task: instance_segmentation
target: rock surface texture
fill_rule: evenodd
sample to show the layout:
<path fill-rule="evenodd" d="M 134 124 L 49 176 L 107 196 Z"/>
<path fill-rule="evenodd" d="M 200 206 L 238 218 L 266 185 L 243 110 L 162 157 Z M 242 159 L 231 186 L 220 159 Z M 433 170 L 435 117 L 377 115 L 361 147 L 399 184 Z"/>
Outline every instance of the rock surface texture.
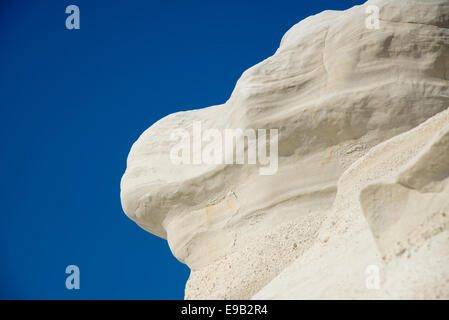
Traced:
<path fill-rule="evenodd" d="M 132 147 L 121 184 L 122 205 L 126 215 L 147 231 L 166 239 L 174 255 L 192 269 L 185 291 L 186 299 L 412 299 L 449 298 L 449 0 L 372 0 L 345 11 L 326 11 L 301 21 L 286 33 L 274 55 L 244 72 L 227 102 L 222 105 L 168 115 L 146 130 Z M 273 175 L 260 175 L 258 166 L 250 164 L 174 164 L 169 155 L 176 142 L 171 137 L 173 130 L 182 129 L 192 133 L 194 121 L 200 121 L 203 129 L 278 129 L 278 170 Z M 368 28 L 366 22 L 370 5 L 379 8 L 379 29 Z"/>

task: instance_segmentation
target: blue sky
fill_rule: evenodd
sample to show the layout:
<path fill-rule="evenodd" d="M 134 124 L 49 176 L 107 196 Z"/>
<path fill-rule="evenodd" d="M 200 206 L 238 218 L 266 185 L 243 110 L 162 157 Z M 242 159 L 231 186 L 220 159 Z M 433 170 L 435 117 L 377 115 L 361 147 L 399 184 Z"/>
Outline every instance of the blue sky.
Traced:
<path fill-rule="evenodd" d="M 1 187 L 0 244 L 0 299 L 182 299 L 189 269 L 173 257 L 165 241 L 142 230 L 124 215 L 120 202 L 120 180 L 126 166 L 126 158 L 131 145 L 143 131 L 159 119 L 173 112 L 225 103 L 242 71 L 275 53 L 284 32 L 304 18 L 327 9 L 346 9 L 365 1 L 361 0 L 305 1 L 296 0 L 256 1 L 155 1 L 47 0 L 37 1 L 1 0 L 0 5 L 0 130 L 1 137 L 0 163 L 3 170 Z M 65 25 L 65 7 L 73 3 L 80 8 L 81 26 L 80 30 L 66 30 Z M 67 290 L 65 286 L 65 267 L 72 264 L 79 266 L 81 274 L 80 290 Z"/>

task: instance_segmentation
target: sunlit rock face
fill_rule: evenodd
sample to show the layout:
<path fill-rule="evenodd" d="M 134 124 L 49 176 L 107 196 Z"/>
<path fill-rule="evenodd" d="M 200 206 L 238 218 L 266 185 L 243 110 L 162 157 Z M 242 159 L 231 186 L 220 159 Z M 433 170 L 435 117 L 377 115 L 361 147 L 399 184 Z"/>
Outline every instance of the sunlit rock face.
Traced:
<path fill-rule="evenodd" d="M 167 240 L 174 255 L 191 268 L 191 274 L 186 286 L 186 299 L 315 298 L 449 298 L 448 187 L 449 164 L 448 119 L 446 110 L 449 106 L 449 0 L 378 0 L 343 11 L 326 11 L 301 21 L 287 32 L 275 54 L 243 73 L 228 101 L 222 105 L 168 115 L 146 130 L 131 148 L 121 186 L 122 205 L 126 215 L 144 229 Z M 226 129 L 258 132 L 244 141 L 245 158 L 256 144 L 258 153 L 265 146 L 276 169 L 261 175 L 264 164 L 246 161 L 242 164 L 226 163 Z M 199 122 L 203 136 L 208 129 L 221 134 L 223 155 L 216 162 L 202 161 L 208 140 L 201 140 L 203 149 L 194 146 Z M 173 150 L 179 146 L 179 140 L 173 139 L 179 130 L 188 133 L 190 164 L 173 162 Z M 276 149 L 270 133 L 265 144 L 260 144 L 261 136 L 259 130 L 277 130 Z M 367 281 L 367 270 L 377 270 L 380 277 L 373 288 Z M 379 8 L 378 26 L 373 23 L 373 8 Z"/>

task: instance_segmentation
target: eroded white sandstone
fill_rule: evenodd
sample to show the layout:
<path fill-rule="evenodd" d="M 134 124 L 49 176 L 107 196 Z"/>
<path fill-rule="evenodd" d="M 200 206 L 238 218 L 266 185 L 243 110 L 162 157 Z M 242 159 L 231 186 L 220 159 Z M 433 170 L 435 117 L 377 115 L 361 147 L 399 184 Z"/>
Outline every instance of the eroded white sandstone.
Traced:
<path fill-rule="evenodd" d="M 357 161 L 342 175 L 338 184 L 338 194 L 320 229 L 319 236 L 313 247 L 287 268 L 267 286 L 255 295 L 255 299 L 279 298 L 349 299 L 364 298 L 449 298 L 449 194 L 449 147 L 448 143 L 449 109 L 438 114 L 416 128 L 378 145 Z M 367 266 L 379 266 L 381 284 L 378 291 L 366 288 Z M 426 191 L 404 185 L 405 179 L 414 181 L 416 187 L 438 183 L 438 188 Z M 428 165 L 425 169 L 420 166 L 429 156 Z"/>
<path fill-rule="evenodd" d="M 223 105 L 173 114 L 162 119 L 145 131 L 131 149 L 121 185 L 121 197 L 124 212 L 144 229 L 167 240 L 174 255 L 192 269 L 186 288 L 186 298 L 246 299 L 251 298 L 423 298 L 448 297 L 448 278 L 447 208 L 448 142 L 446 137 L 447 113 L 440 113 L 449 107 L 449 0 L 377 0 L 342 12 L 326 11 L 301 21 L 287 32 L 275 54 L 243 73 L 228 101 Z M 170 150 L 176 143 L 169 138 L 177 127 L 192 131 L 193 121 L 201 121 L 203 128 L 279 129 L 279 167 L 275 175 L 261 176 L 256 165 L 175 165 L 170 160 Z M 379 266 L 383 274 L 381 290 L 367 290 L 365 270 L 370 265 Z M 367 5 L 377 5 L 380 9 L 380 29 L 365 28 Z M 426 276 L 425 268 L 432 271 L 432 276 Z"/>

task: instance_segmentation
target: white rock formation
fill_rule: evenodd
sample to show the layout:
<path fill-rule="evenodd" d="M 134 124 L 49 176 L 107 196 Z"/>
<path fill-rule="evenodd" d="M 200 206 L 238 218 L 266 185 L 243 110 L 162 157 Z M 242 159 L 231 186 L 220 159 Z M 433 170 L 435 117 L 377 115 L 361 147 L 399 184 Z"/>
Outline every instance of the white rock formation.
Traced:
<path fill-rule="evenodd" d="M 144 229 L 167 240 L 174 255 L 191 268 L 191 274 L 186 289 L 186 299 L 214 299 L 389 298 L 449 298 L 449 111 L 445 111 L 449 106 L 449 0 L 376 0 L 343 12 L 326 11 L 300 22 L 288 31 L 274 55 L 244 72 L 230 98 L 224 105 L 173 114 L 160 120 L 144 132 L 132 148 L 128 158 L 128 166 L 121 183 L 121 198 L 124 212 Z M 170 136 L 176 128 L 192 131 L 193 121 L 201 121 L 203 128 L 279 129 L 278 169 L 275 175 L 260 175 L 258 166 L 247 164 L 176 165 L 171 162 L 170 152 L 176 143 Z M 380 29 L 366 28 L 367 7 L 375 5 L 380 9 Z M 367 286 L 367 271 L 380 271 L 380 289 Z"/>
<path fill-rule="evenodd" d="M 320 230 L 319 241 L 256 295 L 255 299 L 280 298 L 348 298 L 449 298 L 449 109 L 438 114 L 416 128 L 391 139 L 373 148 L 346 171 L 339 180 L 337 197 Z M 380 290 L 366 290 L 367 266 L 378 266 L 381 274 Z"/>

